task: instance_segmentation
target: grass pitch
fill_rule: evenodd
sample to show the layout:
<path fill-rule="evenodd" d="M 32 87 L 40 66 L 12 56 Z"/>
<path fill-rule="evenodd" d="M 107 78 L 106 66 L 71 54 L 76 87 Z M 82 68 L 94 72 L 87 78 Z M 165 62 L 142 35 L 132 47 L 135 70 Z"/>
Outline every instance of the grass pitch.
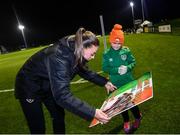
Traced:
<path fill-rule="evenodd" d="M 180 52 L 180 40 L 179 36 L 154 34 L 134 34 L 130 35 L 125 35 L 125 45 L 129 47 L 134 55 L 136 59 L 137 64 L 133 71 L 135 79 L 140 76 L 145 72 L 151 71 L 153 76 L 154 93 L 154 97 L 145 103 L 138 105 L 143 115 L 142 123 L 139 129 L 134 133 L 149 134 L 158 134 L 163 133 L 170 134 L 180 133 L 180 125 L 179 127 L 180 119 L 179 120 L 180 112 L 180 102 L 179 98 L 180 92 L 179 87 L 180 89 Z M 17 72 L 24 62 L 28 58 L 37 51 L 44 47 L 37 48 L 21 51 L 2 55 L 0 55 L 0 97 L 1 101 L 0 108 L 0 134 L 30 134 L 23 114 L 19 104 L 17 100 L 15 99 L 13 91 L 7 92 L 2 92 L 2 90 L 10 89 L 14 89 L 15 76 Z M 76 134 L 74 133 L 83 134 L 99 134 L 103 133 L 108 134 L 118 134 L 123 133 L 122 128 L 122 119 L 121 115 L 114 117 L 108 124 L 104 125 L 98 125 L 92 128 L 88 128 L 90 122 L 88 122 L 71 113 L 66 111 L 66 133 L 71 134 Z M 97 108 L 100 107 L 107 95 L 105 89 L 89 82 L 82 84 L 74 84 L 70 86 L 74 95 L 87 102 Z M 103 43 L 101 38 L 101 46 L 97 53 L 96 58 L 89 63 L 90 69 L 97 71 L 101 71 L 102 61 Z M 51 119 L 45 107 L 44 109 L 45 111 L 46 126 L 47 130 L 46 133 L 49 134 L 53 133 L 52 128 Z M 131 120 L 134 120 L 130 111 L 129 112 Z M 101 74 L 105 76 L 107 74 Z M 75 81 L 78 77 L 74 79 Z"/>

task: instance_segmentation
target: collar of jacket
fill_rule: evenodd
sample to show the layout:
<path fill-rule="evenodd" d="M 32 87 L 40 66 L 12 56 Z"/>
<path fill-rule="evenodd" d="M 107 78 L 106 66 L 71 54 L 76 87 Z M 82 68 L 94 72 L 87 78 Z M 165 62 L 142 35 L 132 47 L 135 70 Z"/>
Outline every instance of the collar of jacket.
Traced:
<path fill-rule="evenodd" d="M 75 50 L 75 40 L 74 35 L 69 35 L 71 36 L 66 36 L 62 38 L 59 40 L 61 45 L 68 47 L 70 50 L 70 51 L 74 52 Z M 81 65 L 80 63 L 79 66 L 84 67 L 86 64 L 87 63 L 89 62 L 83 58 Z"/>
<path fill-rule="evenodd" d="M 75 49 L 75 41 L 73 37 L 72 38 L 68 38 L 71 36 L 67 36 L 65 37 L 64 37 L 59 40 L 61 45 L 68 47 L 70 50 L 71 51 L 73 51 L 74 53 Z"/>

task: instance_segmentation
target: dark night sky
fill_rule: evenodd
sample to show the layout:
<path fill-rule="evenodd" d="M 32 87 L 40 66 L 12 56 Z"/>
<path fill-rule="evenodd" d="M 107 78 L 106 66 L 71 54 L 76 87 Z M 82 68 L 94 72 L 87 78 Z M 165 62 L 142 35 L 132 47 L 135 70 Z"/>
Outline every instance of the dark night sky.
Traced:
<path fill-rule="evenodd" d="M 132 15 L 131 8 L 129 5 L 130 0 L 80 0 L 82 1 L 74 0 L 56 0 L 58 1 L 49 0 L 43 1 L 39 0 L 33 1 L 34 0 L 28 1 L 29 0 L 20 1 L 6 0 L 6 2 L 0 2 L 0 44 L 11 50 L 16 48 L 20 46 L 24 43 L 21 32 L 17 27 L 18 23 L 12 8 L 14 4 L 19 20 L 25 27 L 25 31 L 24 29 L 26 39 L 29 46 L 36 45 L 52 43 L 57 40 L 63 36 L 70 34 L 74 34 L 79 27 L 82 26 L 91 31 L 97 34 L 101 34 L 101 28 L 100 24 L 99 15 L 103 15 L 104 22 L 105 28 L 106 33 L 109 33 L 114 24 L 118 23 L 122 24 L 124 29 L 132 26 Z M 177 0 L 144 0 L 145 18 L 153 22 L 157 22 L 163 19 L 172 19 L 180 17 L 179 7 Z M 141 0 L 134 0 L 134 11 L 135 19 L 142 19 L 141 4 Z"/>

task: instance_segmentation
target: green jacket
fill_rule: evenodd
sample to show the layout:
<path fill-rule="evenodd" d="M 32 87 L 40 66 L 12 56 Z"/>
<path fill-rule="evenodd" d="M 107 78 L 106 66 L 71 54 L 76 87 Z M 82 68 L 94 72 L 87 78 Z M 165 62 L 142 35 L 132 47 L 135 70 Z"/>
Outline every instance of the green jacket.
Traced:
<path fill-rule="evenodd" d="M 104 53 L 103 56 L 103 70 L 104 72 L 109 74 L 110 81 L 117 87 L 119 88 L 121 86 L 133 80 L 134 80 L 133 77 L 132 72 L 131 72 L 135 65 L 135 59 L 130 50 L 128 47 L 124 47 L 124 45 L 122 48 L 118 50 L 113 50 L 115 49 L 111 48 Z M 128 67 L 127 72 L 126 74 L 120 75 L 118 72 L 118 68 L 122 65 L 124 65 Z"/>

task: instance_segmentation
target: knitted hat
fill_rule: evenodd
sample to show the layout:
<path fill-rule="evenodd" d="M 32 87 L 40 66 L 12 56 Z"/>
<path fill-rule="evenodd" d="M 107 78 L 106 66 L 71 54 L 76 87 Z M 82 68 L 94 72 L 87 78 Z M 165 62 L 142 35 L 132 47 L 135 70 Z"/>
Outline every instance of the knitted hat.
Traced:
<path fill-rule="evenodd" d="M 121 44 L 124 44 L 124 32 L 121 30 L 122 28 L 123 27 L 119 24 L 115 24 L 111 32 L 110 33 L 110 38 L 109 36 L 110 43 L 115 43 L 117 38 L 118 39 L 119 39 Z"/>

